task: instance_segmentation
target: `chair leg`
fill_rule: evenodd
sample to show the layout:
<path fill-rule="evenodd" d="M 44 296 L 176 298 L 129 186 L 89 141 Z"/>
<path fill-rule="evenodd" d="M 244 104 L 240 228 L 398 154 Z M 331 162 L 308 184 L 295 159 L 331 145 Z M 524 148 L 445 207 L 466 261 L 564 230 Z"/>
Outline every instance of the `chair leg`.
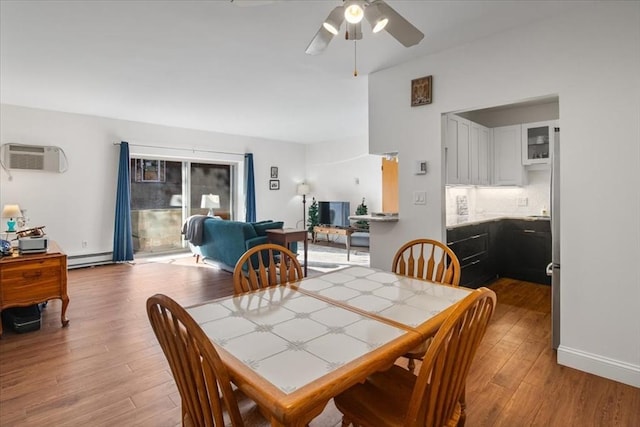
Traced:
<path fill-rule="evenodd" d="M 408 359 L 407 368 L 410 372 L 415 373 L 415 363 L 413 358 L 412 357 L 408 357 Z"/>
<path fill-rule="evenodd" d="M 465 386 L 462 391 L 459 401 L 461 408 L 461 413 L 460 418 L 457 425 L 459 427 L 464 427 L 466 420 L 466 386 Z"/>
<path fill-rule="evenodd" d="M 351 425 L 351 421 L 345 416 L 342 417 L 342 422 L 341 427 L 349 427 Z"/>

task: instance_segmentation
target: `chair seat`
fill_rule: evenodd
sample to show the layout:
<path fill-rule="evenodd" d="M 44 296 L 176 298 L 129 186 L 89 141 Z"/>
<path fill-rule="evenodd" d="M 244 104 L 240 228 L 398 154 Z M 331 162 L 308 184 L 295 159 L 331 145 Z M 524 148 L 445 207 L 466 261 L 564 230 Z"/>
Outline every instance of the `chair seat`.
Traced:
<path fill-rule="evenodd" d="M 344 414 L 346 418 L 356 426 L 369 427 L 404 427 L 413 425 L 404 418 L 407 413 L 417 378 L 413 373 L 397 365 L 393 365 L 389 370 L 376 373 L 367 378 L 364 384 L 357 384 L 341 394 L 334 399 L 336 407 Z M 461 404 L 457 403 L 454 412 L 454 416 L 448 421 L 447 426 L 456 427 L 461 414 Z"/>
<path fill-rule="evenodd" d="M 407 412 L 414 386 L 417 378 L 414 374 L 394 364 L 390 369 L 371 375 L 365 382 L 366 386 L 362 384 L 357 384 L 335 398 L 336 407 L 352 421 L 357 425 L 369 425 L 365 420 L 378 420 L 375 427 L 392 426 L 404 426 L 404 417 Z"/>

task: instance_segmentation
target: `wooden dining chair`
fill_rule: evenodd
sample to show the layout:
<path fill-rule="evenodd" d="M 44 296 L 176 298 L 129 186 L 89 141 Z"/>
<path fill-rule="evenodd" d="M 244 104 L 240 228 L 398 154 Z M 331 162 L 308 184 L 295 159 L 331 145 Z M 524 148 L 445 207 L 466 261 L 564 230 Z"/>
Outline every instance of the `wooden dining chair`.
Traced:
<path fill-rule="evenodd" d="M 397 274 L 454 286 L 458 286 L 461 273 L 460 263 L 454 252 L 446 245 L 438 241 L 429 239 L 417 239 L 405 243 L 395 254 L 392 266 L 392 271 Z M 408 359 L 407 367 L 412 373 L 415 369 L 415 360 L 422 360 L 430 341 L 430 339 L 403 356 Z"/>
<path fill-rule="evenodd" d="M 465 409 L 461 401 L 468 372 L 479 344 L 484 336 L 489 321 L 495 309 L 496 297 L 494 292 L 486 288 L 480 288 L 461 301 L 440 328 L 428 349 L 417 376 L 401 367 L 394 365 L 388 370 L 376 373 L 368 377 L 364 383 L 357 384 L 334 398 L 335 405 L 343 414 L 343 427 L 350 425 L 376 427 L 409 427 L 454 426 L 463 425 L 465 420 Z"/>
<path fill-rule="evenodd" d="M 394 257 L 392 265 L 392 271 L 399 274 L 425 280 L 458 286 L 460 279 L 461 270 L 459 260 L 453 251 L 445 243 L 430 239 L 417 239 L 408 242 L 398 249 Z"/>
<path fill-rule="evenodd" d="M 147 299 L 147 312 L 152 328 L 168 361 L 181 398 L 183 426 L 245 426 L 245 421 L 249 419 L 248 425 L 268 425 L 255 404 L 232 387 L 227 370 L 210 340 L 195 321 L 183 307 L 166 295 L 157 294 Z M 240 407 L 243 411 L 241 416 Z"/>
<path fill-rule="evenodd" d="M 235 265 L 233 276 L 234 292 L 237 295 L 247 292 L 268 287 L 297 281 L 303 278 L 302 268 L 295 254 L 285 247 L 276 244 L 266 243 L 254 247 L 245 252 Z"/>

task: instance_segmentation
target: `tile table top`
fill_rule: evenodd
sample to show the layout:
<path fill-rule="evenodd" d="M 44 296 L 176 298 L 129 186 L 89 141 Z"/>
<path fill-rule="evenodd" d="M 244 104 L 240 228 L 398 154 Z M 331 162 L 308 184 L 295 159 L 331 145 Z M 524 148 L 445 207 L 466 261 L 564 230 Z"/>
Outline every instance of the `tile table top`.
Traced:
<path fill-rule="evenodd" d="M 371 268 L 354 266 L 307 279 L 294 285 L 301 289 L 344 304 L 366 312 L 373 313 L 390 320 L 415 328 L 447 309 L 468 295 L 472 290 L 467 288 L 447 286 L 395 274 Z"/>

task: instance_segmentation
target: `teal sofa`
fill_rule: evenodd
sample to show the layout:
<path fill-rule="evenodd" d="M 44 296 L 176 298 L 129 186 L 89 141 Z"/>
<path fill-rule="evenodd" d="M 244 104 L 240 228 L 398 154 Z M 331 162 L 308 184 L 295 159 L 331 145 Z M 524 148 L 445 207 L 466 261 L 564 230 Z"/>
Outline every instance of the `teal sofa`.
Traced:
<path fill-rule="evenodd" d="M 270 220 L 253 223 L 223 220 L 212 217 L 206 217 L 202 224 L 202 237 L 200 246 L 190 242 L 190 246 L 193 253 L 200 256 L 205 263 L 214 265 L 232 273 L 238 259 L 249 249 L 257 245 L 268 242 L 266 230 L 283 228 L 283 222 Z M 291 248 L 296 251 L 297 246 Z"/>

